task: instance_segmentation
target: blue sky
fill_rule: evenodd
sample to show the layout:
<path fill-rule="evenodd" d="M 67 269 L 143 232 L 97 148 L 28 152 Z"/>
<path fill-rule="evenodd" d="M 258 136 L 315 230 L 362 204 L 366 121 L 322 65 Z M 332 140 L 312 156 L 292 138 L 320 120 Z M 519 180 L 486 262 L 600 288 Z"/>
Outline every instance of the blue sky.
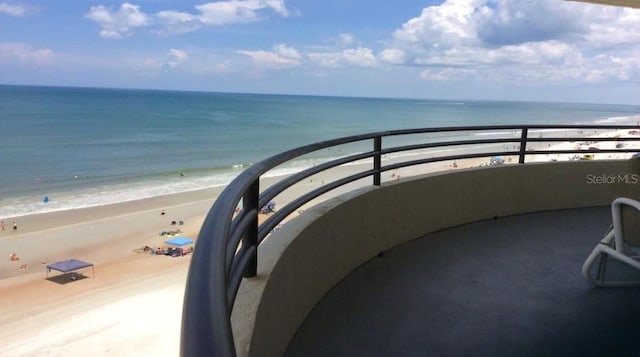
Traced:
<path fill-rule="evenodd" d="M 80 0 L 50 1 L 20 0 L 0 0 L 0 83 L 16 84 L 194 90 L 206 91 L 418 98 L 567 101 L 640 104 L 640 10 L 555 0 L 450 0 L 446 1 L 316 0 L 236 0 L 220 1 L 134 0 L 127 2 Z"/>

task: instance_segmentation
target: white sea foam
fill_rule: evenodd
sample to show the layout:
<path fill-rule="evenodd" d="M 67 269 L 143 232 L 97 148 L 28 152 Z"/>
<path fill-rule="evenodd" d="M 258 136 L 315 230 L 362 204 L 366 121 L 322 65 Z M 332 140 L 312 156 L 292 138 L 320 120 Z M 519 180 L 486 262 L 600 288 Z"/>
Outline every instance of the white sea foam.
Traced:
<path fill-rule="evenodd" d="M 556 132 L 563 133 L 567 132 L 574 129 L 530 129 L 532 130 L 528 130 L 528 132 L 529 134 L 534 133 L 558 133 Z"/>
<path fill-rule="evenodd" d="M 483 131 L 474 133 L 474 135 L 479 136 L 487 136 L 506 135 L 519 135 L 520 133 L 520 131 L 518 130 L 516 131 L 505 131 L 489 132 Z"/>
<path fill-rule="evenodd" d="M 42 196 L 27 196 L 0 200 L 0 217 L 5 218 L 41 213 L 83 208 L 137 200 L 182 192 L 186 192 L 223 186 L 232 181 L 239 171 L 237 172 L 179 180 L 163 181 L 158 180 L 133 183 L 126 183 L 62 192 L 55 192 L 48 195 L 49 201 L 45 203 Z"/>
<path fill-rule="evenodd" d="M 637 124 L 640 120 L 640 116 L 621 116 L 617 117 L 610 117 L 603 119 L 595 120 L 594 123 L 599 124 L 621 124 L 625 123 L 631 125 Z"/>

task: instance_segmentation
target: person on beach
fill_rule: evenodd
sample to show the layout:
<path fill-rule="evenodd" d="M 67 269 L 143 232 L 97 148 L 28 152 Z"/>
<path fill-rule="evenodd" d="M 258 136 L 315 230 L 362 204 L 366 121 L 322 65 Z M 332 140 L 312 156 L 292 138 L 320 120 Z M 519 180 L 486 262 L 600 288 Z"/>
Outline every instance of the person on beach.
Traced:
<path fill-rule="evenodd" d="M 18 227 L 17 228 L 17 224 L 14 220 L 13 225 L 13 230 L 16 231 L 17 231 Z"/>
<path fill-rule="evenodd" d="M 1 230 L 4 231 L 6 229 L 4 221 L 1 221 L 0 224 Z"/>

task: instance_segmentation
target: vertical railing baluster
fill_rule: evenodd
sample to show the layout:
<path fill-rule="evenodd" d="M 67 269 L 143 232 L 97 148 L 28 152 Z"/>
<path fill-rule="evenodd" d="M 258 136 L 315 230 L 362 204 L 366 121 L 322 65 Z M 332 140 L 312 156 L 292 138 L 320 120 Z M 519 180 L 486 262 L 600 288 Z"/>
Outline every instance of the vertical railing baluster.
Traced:
<path fill-rule="evenodd" d="M 381 182 L 381 159 L 382 141 L 382 137 L 377 135 L 374 139 L 374 152 L 377 153 L 373 156 L 374 168 L 375 172 L 373 176 L 373 184 L 376 186 L 380 186 Z"/>
<path fill-rule="evenodd" d="M 248 212 L 255 210 L 255 212 L 259 212 L 259 179 L 256 179 L 248 188 L 243 198 L 243 209 Z M 258 215 L 256 213 L 251 224 L 249 226 L 242 239 L 242 246 L 245 247 L 257 246 L 258 238 Z M 257 249 L 255 256 L 251 259 L 246 268 L 243 275 L 245 277 L 255 277 L 257 274 Z"/>
<path fill-rule="evenodd" d="M 522 129 L 521 136 L 520 144 L 519 157 L 519 163 L 524 165 L 525 161 L 526 149 L 527 144 L 528 128 L 526 127 Z"/>

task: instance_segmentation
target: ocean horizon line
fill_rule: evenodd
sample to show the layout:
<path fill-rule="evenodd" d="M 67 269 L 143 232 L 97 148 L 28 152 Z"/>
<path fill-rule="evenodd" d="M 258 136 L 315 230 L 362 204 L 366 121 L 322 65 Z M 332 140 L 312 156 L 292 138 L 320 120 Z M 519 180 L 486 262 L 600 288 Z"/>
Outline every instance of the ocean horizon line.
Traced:
<path fill-rule="evenodd" d="M 451 102 L 451 105 L 463 105 L 467 102 L 481 102 L 493 103 L 497 102 L 520 103 L 545 104 L 578 104 L 587 105 L 591 104 L 600 105 L 611 105 L 636 106 L 640 109 L 640 104 L 605 102 L 567 101 L 560 100 L 556 101 L 529 99 L 524 98 L 518 99 L 484 98 L 467 98 L 453 97 L 433 98 L 429 97 L 379 96 L 353 95 L 342 95 L 323 93 L 296 93 L 274 92 L 253 92 L 227 91 L 196 89 L 164 88 L 119 87 L 104 87 L 81 85 L 36 84 L 0 83 L 0 87 L 30 87 L 37 88 L 70 89 L 107 90 L 122 91 L 145 92 L 156 92 L 204 94 L 233 95 L 288 97 L 343 99 L 399 100 L 416 101 Z"/>

